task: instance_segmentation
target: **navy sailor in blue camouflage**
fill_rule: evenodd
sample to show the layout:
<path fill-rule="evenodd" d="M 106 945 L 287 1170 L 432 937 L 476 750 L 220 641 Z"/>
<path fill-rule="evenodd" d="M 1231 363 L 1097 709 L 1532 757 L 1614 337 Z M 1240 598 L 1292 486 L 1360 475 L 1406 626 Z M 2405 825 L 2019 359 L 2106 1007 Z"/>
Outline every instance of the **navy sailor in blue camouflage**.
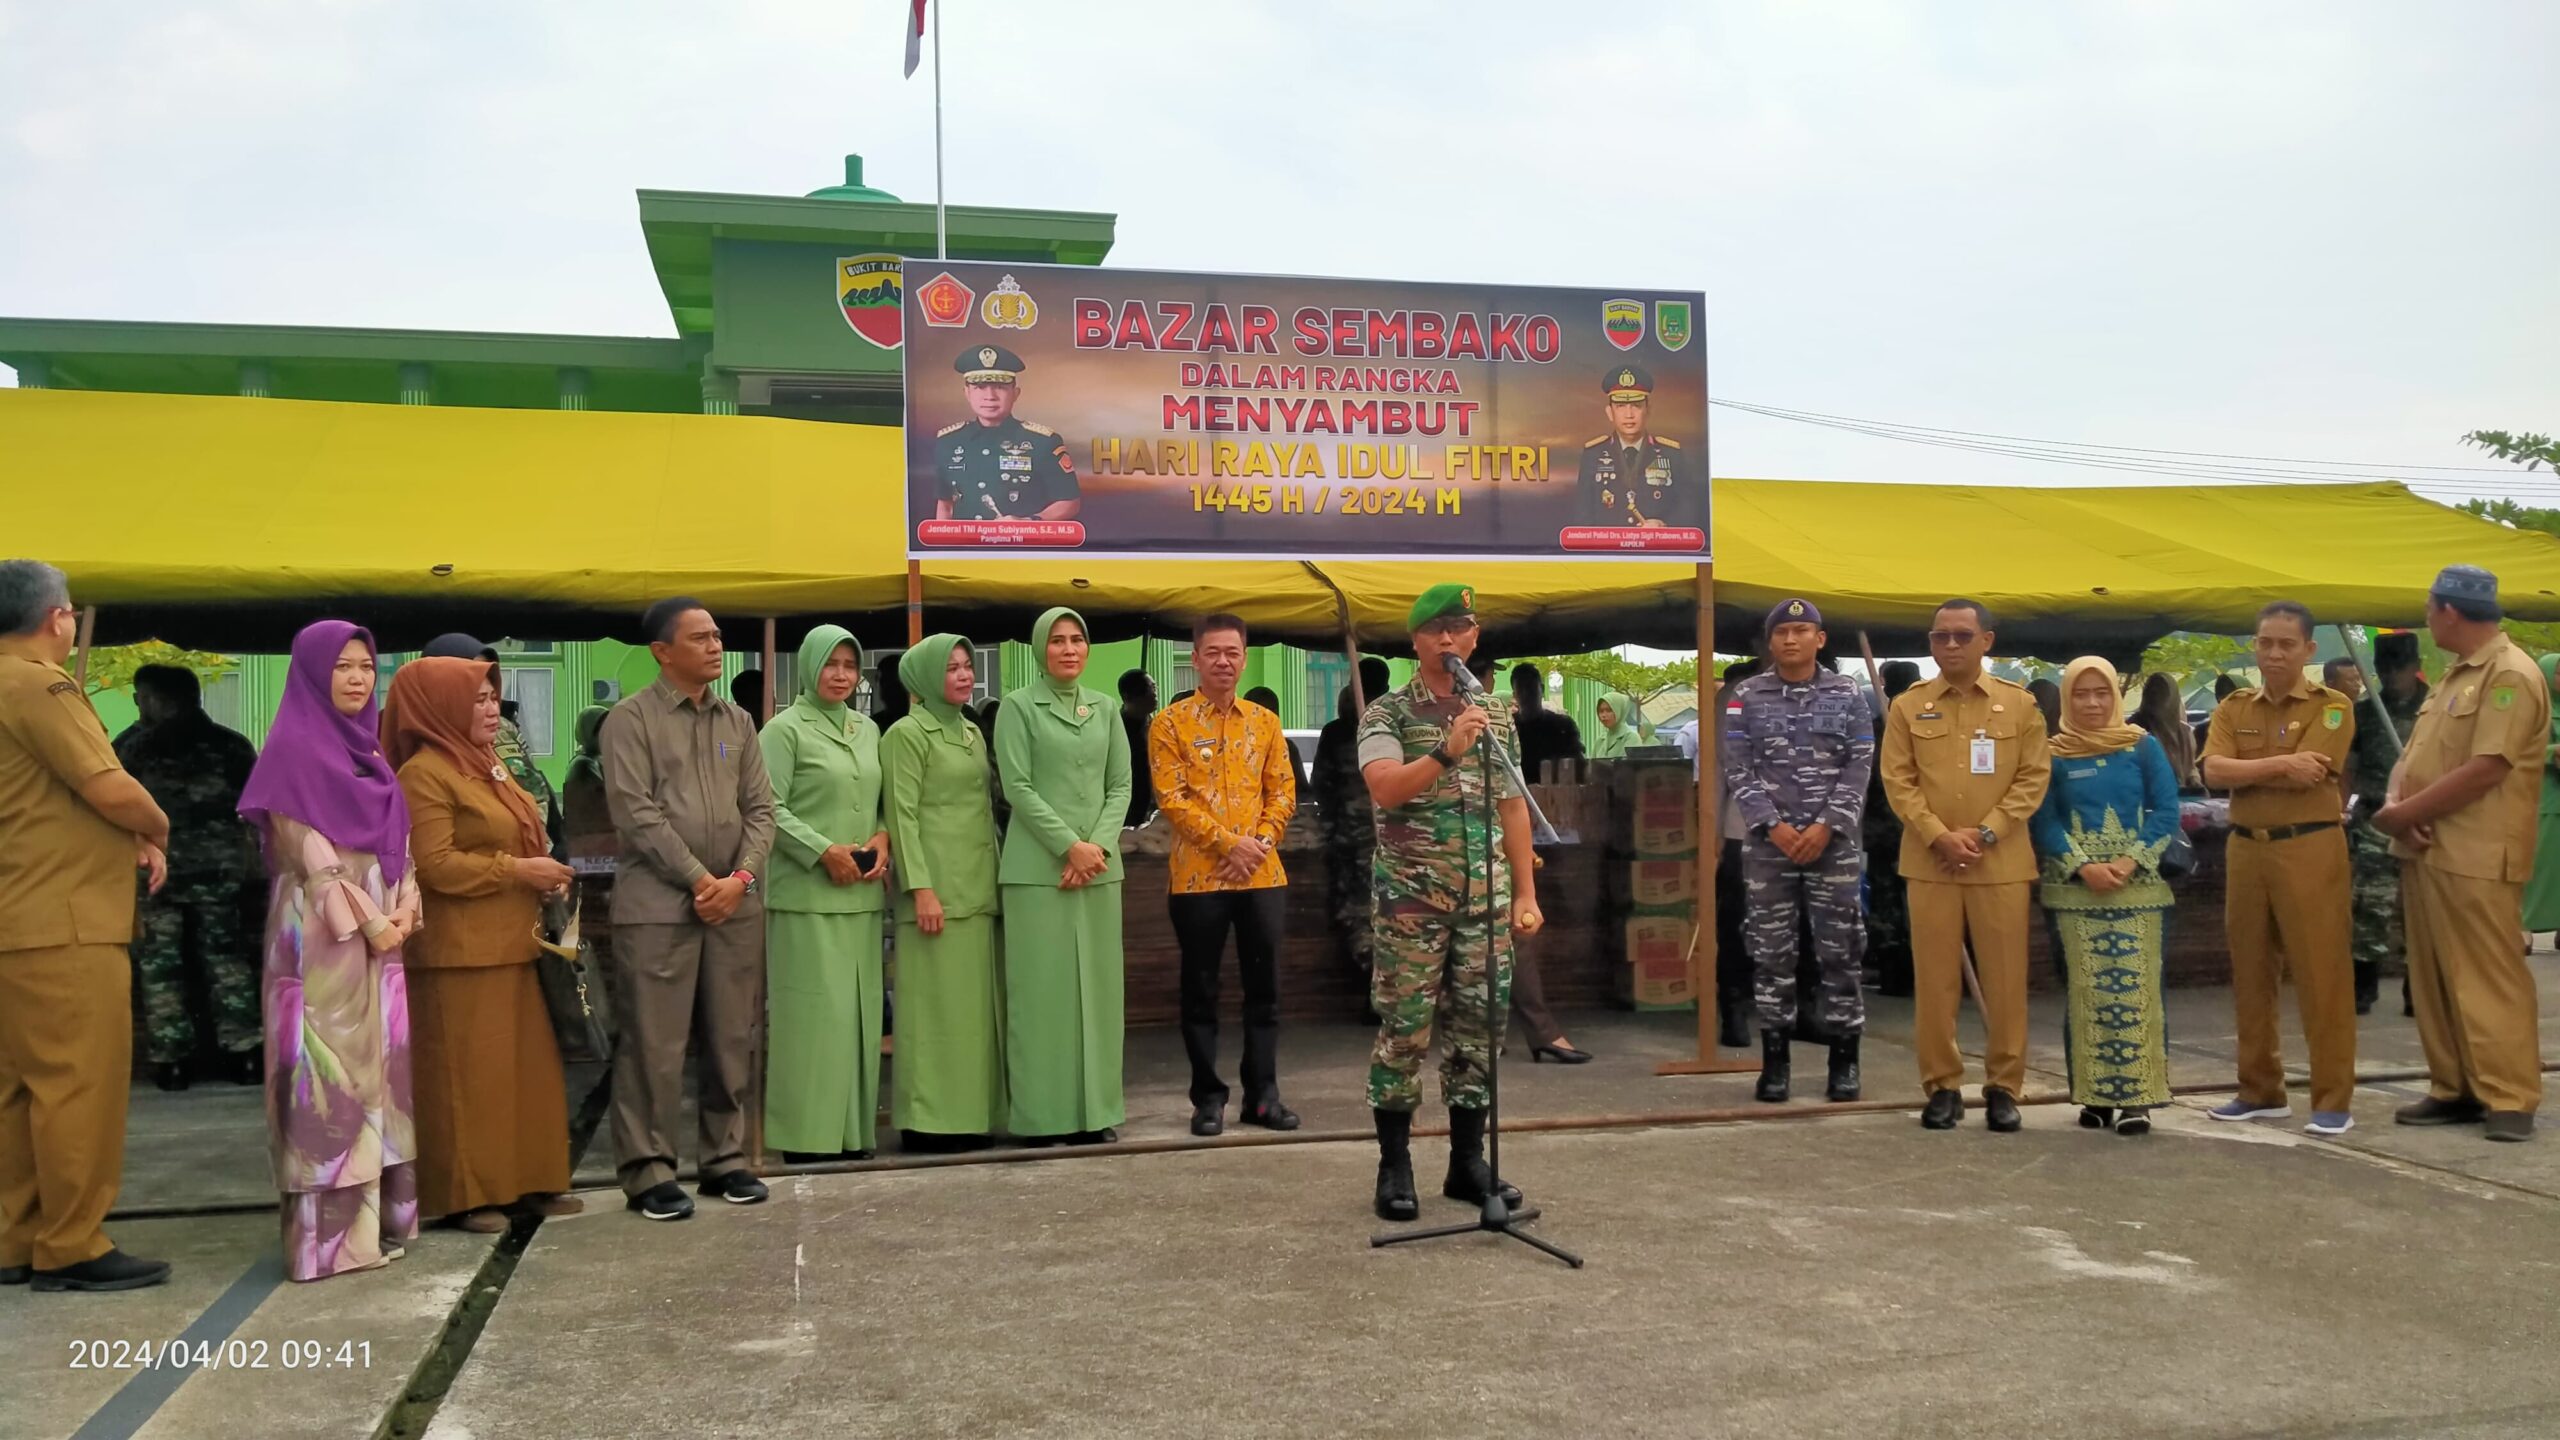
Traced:
<path fill-rule="evenodd" d="M 1870 701 L 1852 679 L 1819 665 L 1819 652 L 1827 640 L 1818 608 L 1804 599 L 1789 599 L 1770 611 L 1765 630 L 1770 667 L 1728 689 L 1722 698 L 1724 737 L 1719 753 L 1727 784 L 1747 831 L 1742 850 L 1746 905 L 1744 929 L 1755 966 L 1754 993 L 1764 1052 L 1758 1099 L 1775 1102 L 1788 1098 L 1789 1040 L 1797 1015 L 1798 924 L 1803 915 L 1816 951 L 1821 982 L 1820 1023 L 1833 1048 L 1829 1093 L 1832 1100 L 1857 1099 L 1856 1050 L 1865 1019 L 1860 979 L 1866 929 L 1860 901 L 1862 816 L 1877 743 Z"/>

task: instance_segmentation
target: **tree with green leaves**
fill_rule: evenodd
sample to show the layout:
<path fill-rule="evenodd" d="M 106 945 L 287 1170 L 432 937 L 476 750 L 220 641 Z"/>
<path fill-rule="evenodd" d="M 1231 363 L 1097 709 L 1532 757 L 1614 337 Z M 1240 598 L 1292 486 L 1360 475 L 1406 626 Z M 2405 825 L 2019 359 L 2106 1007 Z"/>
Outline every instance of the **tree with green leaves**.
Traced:
<path fill-rule="evenodd" d="M 1604 690 L 1627 694 L 1635 699 L 1640 710 L 1660 695 L 1679 690 L 1696 691 L 1699 670 L 1694 656 L 1656 664 L 1637 662 L 1610 650 L 1587 654 L 1521 658 L 1504 664 L 1505 671 L 1517 664 L 1533 664 L 1551 678 L 1582 680 L 1599 685 Z"/>
<path fill-rule="evenodd" d="M 208 684 L 232 667 L 235 662 L 225 655 L 188 650 L 162 641 L 152 640 L 129 645 L 90 648 L 84 686 L 91 695 L 130 687 L 135 673 L 146 665 L 165 665 L 190 670 Z"/>

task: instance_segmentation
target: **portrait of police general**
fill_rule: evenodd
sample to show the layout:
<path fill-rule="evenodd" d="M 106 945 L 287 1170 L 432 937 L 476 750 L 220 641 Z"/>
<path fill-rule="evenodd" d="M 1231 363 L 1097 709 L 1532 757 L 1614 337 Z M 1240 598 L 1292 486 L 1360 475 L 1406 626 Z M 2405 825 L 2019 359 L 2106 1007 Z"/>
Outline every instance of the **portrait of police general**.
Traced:
<path fill-rule="evenodd" d="M 1646 367 L 1629 363 L 1612 366 L 1601 376 L 1607 432 L 1588 440 L 1582 448 L 1576 487 L 1575 525 L 1705 528 L 1708 480 L 1690 468 L 1690 460 L 1677 440 L 1650 431 L 1650 405 L 1656 380 Z"/>

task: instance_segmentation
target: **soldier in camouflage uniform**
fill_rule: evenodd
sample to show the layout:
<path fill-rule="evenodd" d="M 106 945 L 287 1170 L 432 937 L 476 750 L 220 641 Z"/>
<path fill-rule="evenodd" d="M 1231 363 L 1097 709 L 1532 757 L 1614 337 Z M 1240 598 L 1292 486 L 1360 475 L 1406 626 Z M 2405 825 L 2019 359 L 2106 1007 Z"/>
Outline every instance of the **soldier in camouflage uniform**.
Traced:
<path fill-rule="evenodd" d="M 1412 682 L 1369 705 L 1357 734 L 1361 773 L 1376 807 L 1374 1004 L 1381 1017 L 1367 1085 L 1381 1152 L 1375 1204 L 1381 1219 L 1408 1220 L 1418 1216 L 1409 1152 L 1410 1124 L 1437 1014 L 1447 1044 L 1441 1092 L 1450 1109 L 1451 1155 L 1443 1195 L 1481 1206 L 1496 1187 L 1483 1147 L 1492 1053 L 1507 1013 L 1514 930 L 1531 934 L 1539 927 L 1527 801 L 1500 758 L 1517 741 L 1507 702 L 1459 694 L 1448 661 L 1464 662 L 1478 642 L 1472 587 L 1451 584 L 1428 589 L 1408 612 L 1420 672 Z M 1520 1193 L 1506 1184 L 1499 1194 L 1516 1208 Z"/>
<path fill-rule="evenodd" d="M 1310 792 L 1319 809 L 1319 836 L 1326 869 L 1328 917 L 1339 961 L 1359 978 L 1364 996 L 1373 982 L 1372 895 L 1375 832 L 1374 809 L 1360 771 L 1357 753 L 1361 711 L 1353 707 L 1352 691 L 1346 686 L 1340 694 L 1338 717 L 1322 727 L 1311 767 Z M 1367 702 L 1383 698 L 1390 684 L 1387 663 L 1373 656 L 1359 660 L 1360 694 Z M 1365 1017 L 1372 1024 L 1377 1019 L 1373 1011 Z"/>
<path fill-rule="evenodd" d="M 2349 778 L 2354 800 L 2348 832 L 2352 893 L 2352 952 L 2356 1013 L 2368 1014 L 2377 998 L 2382 964 L 2405 956 L 2398 862 L 2391 854 L 2389 838 L 2371 824 L 2371 816 L 2382 806 L 2389 776 L 2430 692 L 2420 675 L 2417 638 L 2414 632 L 2376 635 L 2372 646 L 2381 712 L 2388 717 L 2400 743 L 2394 743 L 2375 720 L 2375 702 L 2351 662 L 2332 661 L 2324 670 L 2325 683 L 2358 697 L 2358 723 L 2349 754 Z M 2403 973 L 2404 1015 L 2410 1012 L 2407 979 Z"/>
<path fill-rule="evenodd" d="M 1762 1035 L 1763 1067 L 1756 1098 L 1773 1104 L 1789 1098 L 1791 1038 L 1798 1014 L 1798 918 L 1808 923 L 1821 974 L 1820 1026 L 1832 1049 L 1827 1098 L 1837 1102 L 1858 1099 L 1857 1057 L 1864 1016 L 1861 962 L 1866 934 L 1860 899 L 1862 818 L 1875 750 L 1874 722 L 1866 698 L 1851 678 L 1821 667 L 1818 654 L 1826 640 L 1818 608 L 1801 598 L 1784 601 L 1769 613 L 1764 630 L 1771 666 L 1724 692 L 1720 764 L 1748 835 L 1742 846 L 1746 906 L 1745 928 L 1755 965 L 1754 1000 Z"/>
<path fill-rule="evenodd" d="M 186 1089 L 196 1048 L 196 1016 L 189 1003 L 189 960 L 192 954 L 214 1012 L 216 1038 L 229 1077 L 242 1084 L 261 1081 L 261 1012 L 257 950 L 243 922 L 243 893 L 259 873 L 252 835 L 235 811 L 256 754 L 247 739 L 215 723 L 201 708 L 200 684 L 191 670 L 154 664 L 137 670 L 133 690 L 141 718 L 113 742 L 118 758 L 169 816 L 168 880 L 156 895 L 145 890 L 139 898 L 132 949 L 144 1018 L 146 1052 L 155 1082 L 164 1090 Z"/>

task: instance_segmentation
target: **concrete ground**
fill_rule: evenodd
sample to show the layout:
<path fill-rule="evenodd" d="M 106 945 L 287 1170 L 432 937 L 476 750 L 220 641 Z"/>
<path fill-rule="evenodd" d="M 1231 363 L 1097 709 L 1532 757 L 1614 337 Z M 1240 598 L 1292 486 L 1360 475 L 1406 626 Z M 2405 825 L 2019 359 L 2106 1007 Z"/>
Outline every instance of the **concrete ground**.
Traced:
<path fill-rule="evenodd" d="M 1366 1130 L 1358 1027 L 1297 1027 L 1282 1072 L 1309 1143 L 1265 1145 L 1261 1131 L 1194 1149 L 776 1176 L 774 1202 L 651 1227 L 601 1189 L 587 1215 L 542 1223 L 518 1260 L 492 1238 L 432 1230 L 387 1270 L 302 1287 L 279 1282 L 272 1213 L 223 1213 L 266 1195 L 255 1099 L 218 1087 L 136 1098 L 120 1244 L 179 1262 L 172 1285 L 115 1297 L 0 1292 L 0 1437 L 428 1434 L 440 1440 L 706 1435 L 1886 1435 L 2559 1435 L 2560 1143 L 2490 1146 L 2474 1130 L 2393 1127 L 2389 1110 L 2422 1092 L 2414 1032 L 2391 995 L 2362 1026 L 2358 1128 L 2336 1143 L 2305 1138 L 2293 1122 L 2216 1125 L 2191 1097 L 2146 1140 L 2078 1131 L 2067 1105 L 2031 1106 L 2023 1135 L 1921 1132 L 1905 1112 L 1844 1114 L 1799 1100 L 1788 1123 L 1679 1124 L 1679 1116 L 1752 1107 L 1749 1075 L 1654 1079 L 1652 1064 L 1693 1050 L 1688 1015 L 1571 1015 L 1596 1064 L 1508 1068 L 1506 1170 L 1546 1211 L 1535 1231 L 1590 1258 L 1579 1272 L 1492 1235 L 1371 1251 L 1370 1147 L 1319 1138 Z M 1179 1042 L 1161 1031 L 1131 1038 L 1128 1141 L 1190 1144 Z M 2173 1081 L 2228 1085 L 2232 1028 L 2227 991 L 2170 995 Z M 1868 1095 L 1915 1103 L 1907 1003 L 1871 997 Z M 180 1337 L 210 1344 L 229 1368 L 75 1369 L 74 1343 Z M 2030 1091 L 2060 1092 L 2059 1010 L 2039 1006 Z M 488 1317 L 437 1409 L 402 1397 L 442 1386 L 449 1322 Z M 2560 1060 L 2560 962 L 2541 956 L 2547 1059 Z M 1429 1221 L 1468 1217 L 1433 1193 L 1443 1142 L 1417 1143 Z M 610 1158 L 591 1150 L 581 1181 L 610 1187 Z M 1799 1047 L 1799 1075 L 1819 1079 L 1820 1051 Z"/>

